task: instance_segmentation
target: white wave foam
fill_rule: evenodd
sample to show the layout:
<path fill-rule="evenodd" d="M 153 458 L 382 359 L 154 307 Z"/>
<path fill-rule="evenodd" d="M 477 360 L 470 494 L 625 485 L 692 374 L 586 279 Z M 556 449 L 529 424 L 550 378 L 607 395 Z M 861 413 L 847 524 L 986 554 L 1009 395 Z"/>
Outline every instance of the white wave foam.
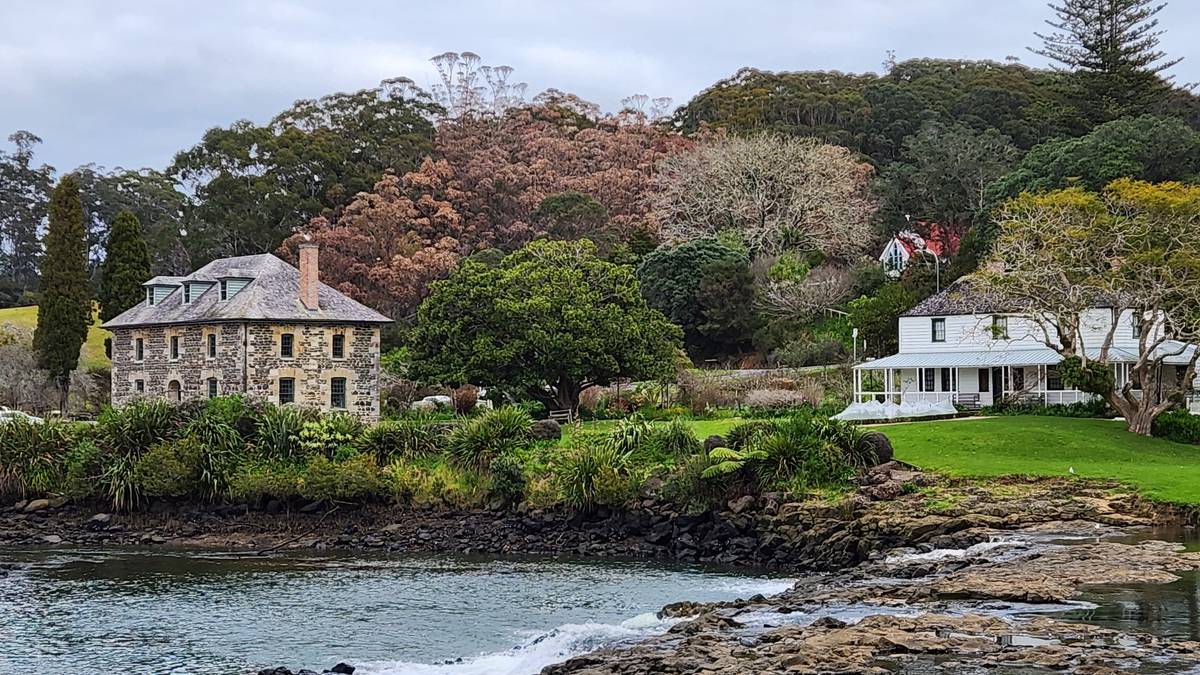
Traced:
<path fill-rule="evenodd" d="M 922 553 L 901 554 L 890 556 L 885 559 L 886 564 L 904 564 L 916 562 L 932 562 L 950 559 L 957 559 L 973 557 L 981 557 L 994 550 L 1006 547 L 1011 547 L 1020 543 L 1012 540 L 996 541 L 982 542 L 963 549 L 937 549 Z"/>
<path fill-rule="evenodd" d="M 638 641 L 663 632 L 683 619 L 659 619 L 654 613 L 645 613 L 617 624 L 588 623 L 564 625 L 537 636 L 510 650 L 486 654 L 449 663 L 439 664 L 426 664 L 406 662 L 363 664 L 358 671 L 364 675 L 527 675 L 536 673 L 546 666 L 613 644 Z"/>
<path fill-rule="evenodd" d="M 717 590 L 735 595 L 744 598 L 759 594 L 767 596 L 775 595 L 792 589 L 796 582 L 796 579 L 759 579 L 731 580 L 713 587 Z"/>

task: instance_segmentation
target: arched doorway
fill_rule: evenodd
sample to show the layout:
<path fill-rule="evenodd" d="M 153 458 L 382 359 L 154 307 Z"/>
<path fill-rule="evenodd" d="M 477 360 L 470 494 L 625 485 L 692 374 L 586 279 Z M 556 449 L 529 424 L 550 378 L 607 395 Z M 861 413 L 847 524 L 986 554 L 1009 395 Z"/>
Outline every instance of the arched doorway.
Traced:
<path fill-rule="evenodd" d="M 168 385 L 168 400 L 175 402 L 181 402 L 181 386 L 179 380 L 171 380 Z"/>

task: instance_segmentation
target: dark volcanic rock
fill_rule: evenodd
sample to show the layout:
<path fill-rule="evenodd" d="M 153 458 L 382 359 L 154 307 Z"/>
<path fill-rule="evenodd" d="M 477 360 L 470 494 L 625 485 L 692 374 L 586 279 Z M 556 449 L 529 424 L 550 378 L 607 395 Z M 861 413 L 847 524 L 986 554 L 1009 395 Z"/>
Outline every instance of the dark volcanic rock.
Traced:
<path fill-rule="evenodd" d="M 873 431 L 865 434 L 862 439 L 863 445 L 871 450 L 872 457 L 868 459 L 869 463 L 873 465 L 883 464 L 892 461 L 894 455 L 894 451 L 890 440 L 884 433 Z"/>
<path fill-rule="evenodd" d="M 536 421 L 530 431 L 530 434 L 533 439 L 538 441 L 555 440 L 561 439 L 562 435 L 561 425 L 557 421 L 550 419 Z"/>

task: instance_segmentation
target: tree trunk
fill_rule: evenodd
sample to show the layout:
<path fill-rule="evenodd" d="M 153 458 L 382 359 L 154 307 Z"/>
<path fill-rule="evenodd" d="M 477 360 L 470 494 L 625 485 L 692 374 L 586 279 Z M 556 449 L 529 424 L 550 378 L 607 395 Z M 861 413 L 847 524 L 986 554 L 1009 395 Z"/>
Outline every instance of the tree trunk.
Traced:
<path fill-rule="evenodd" d="M 1126 421 L 1127 430 L 1138 435 L 1147 436 L 1152 435 L 1152 427 L 1153 421 L 1161 411 L 1155 404 L 1151 395 L 1144 391 L 1141 399 L 1128 400 L 1121 392 L 1113 390 L 1107 397 L 1109 403 Z"/>

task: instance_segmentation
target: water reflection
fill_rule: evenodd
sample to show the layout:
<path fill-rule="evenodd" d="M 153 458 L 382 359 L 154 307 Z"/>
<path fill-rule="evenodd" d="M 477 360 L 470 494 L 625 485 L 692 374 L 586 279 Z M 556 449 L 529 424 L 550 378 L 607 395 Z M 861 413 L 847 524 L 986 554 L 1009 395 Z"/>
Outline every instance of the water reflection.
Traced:
<path fill-rule="evenodd" d="M 536 633 L 571 624 L 615 624 L 681 598 L 723 599 L 781 590 L 790 584 L 778 578 L 697 567 L 666 566 L 643 562 L 602 563 L 565 560 L 440 557 L 280 555 L 275 557 L 159 552 L 86 552 L 42 551 L 0 555 L 0 562 L 19 562 L 23 566 L 0 581 L 0 672 L 240 672 L 278 664 L 323 669 L 340 660 L 428 662 L 507 649 Z"/>

